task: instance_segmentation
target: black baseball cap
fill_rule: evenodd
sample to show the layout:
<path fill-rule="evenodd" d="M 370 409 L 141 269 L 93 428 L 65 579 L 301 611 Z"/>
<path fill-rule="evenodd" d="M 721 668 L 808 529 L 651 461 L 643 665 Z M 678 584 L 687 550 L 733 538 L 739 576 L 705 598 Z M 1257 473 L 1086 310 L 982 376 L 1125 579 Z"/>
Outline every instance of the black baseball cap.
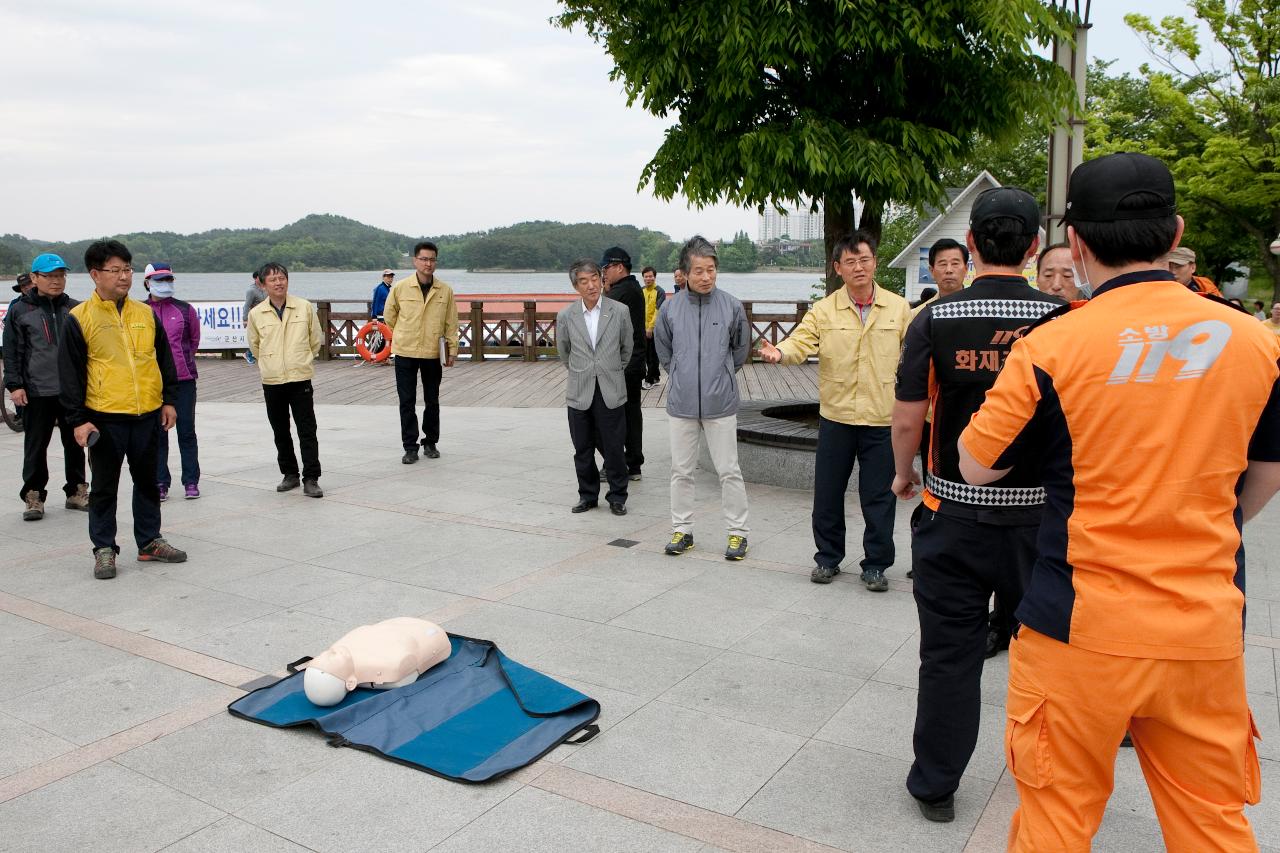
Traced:
<path fill-rule="evenodd" d="M 1176 214 L 1174 181 L 1168 168 L 1160 159 L 1139 153 L 1123 152 L 1105 156 L 1083 163 L 1074 170 L 1069 181 L 1065 218 L 1066 223 L 1085 222 L 1095 223 L 1164 218 Z M 1136 193 L 1149 193 L 1155 197 L 1142 207 L 1120 210 L 1121 204 Z"/>
<path fill-rule="evenodd" d="M 971 210 L 969 225 L 971 230 L 978 229 L 991 219 L 1000 218 L 1009 218 L 1021 222 L 1023 235 L 1034 235 L 1038 233 L 1040 222 L 1040 212 L 1034 197 L 1024 190 L 1014 187 L 998 187 L 985 190 L 977 197 Z"/>
<path fill-rule="evenodd" d="M 600 265 L 602 269 L 613 263 L 621 263 L 630 271 L 632 264 L 630 254 L 620 247 L 615 246 L 606 250 L 603 255 Z"/>

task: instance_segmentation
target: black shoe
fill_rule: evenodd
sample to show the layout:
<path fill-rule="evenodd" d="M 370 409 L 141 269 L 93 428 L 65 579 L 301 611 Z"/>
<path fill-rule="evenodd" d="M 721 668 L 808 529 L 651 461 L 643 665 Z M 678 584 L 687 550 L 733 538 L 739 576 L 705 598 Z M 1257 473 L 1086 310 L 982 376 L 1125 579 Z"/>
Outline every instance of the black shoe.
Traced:
<path fill-rule="evenodd" d="M 418 453 L 417 448 L 405 451 L 401 461 L 405 465 L 417 463 L 418 459 Z"/>
<path fill-rule="evenodd" d="M 831 583 L 834 577 L 840 573 L 839 567 L 829 567 L 820 565 L 816 565 L 811 574 L 811 582 L 822 584 L 827 584 Z"/>
<path fill-rule="evenodd" d="M 995 656 L 1000 652 L 1009 649 L 1010 637 L 999 630 L 992 629 L 988 631 L 986 639 L 986 648 L 984 657 L 989 659 Z"/>
<path fill-rule="evenodd" d="M 1120 744 L 1120 748 L 1134 748 L 1134 746 L 1130 733 L 1126 731 L 1125 735 Z"/>
<path fill-rule="evenodd" d="M 874 592 L 883 592 L 888 590 L 888 582 L 882 570 L 863 570 L 860 578 L 868 590 Z"/>
<path fill-rule="evenodd" d="M 629 481 L 639 481 L 642 479 L 642 475 L 640 471 L 636 470 L 628 474 Z"/>
<path fill-rule="evenodd" d="M 950 795 L 942 799 L 931 802 L 915 798 L 922 815 L 929 821 L 942 823 L 955 821 L 954 795 Z"/>
<path fill-rule="evenodd" d="M 613 515 L 618 516 L 623 516 L 627 514 L 627 509 L 625 504 L 620 503 L 610 503 L 610 509 Z"/>
<path fill-rule="evenodd" d="M 304 495 L 314 498 L 322 498 L 324 494 L 316 479 L 307 479 L 303 481 L 303 491 Z"/>
<path fill-rule="evenodd" d="M 300 484 L 300 480 L 298 475 L 285 475 L 281 482 L 276 488 L 277 492 L 283 492 L 298 488 Z"/>
<path fill-rule="evenodd" d="M 580 513 L 597 508 L 598 504 L 598 501 L 581 500 L 571 508 L 571 513 Z"/>
<path fill-rule="evenodd" d="M 436 459 L 440 458 L 440 454 L 435 445 L 436 444 L 423 442 L 424 456 L 430 459 Z"/>
<path fill-rule="evenodd" d="M 913 569 L 909 569 L 905 574 L 905 578 L 912 579 L 913 577 Z"/>

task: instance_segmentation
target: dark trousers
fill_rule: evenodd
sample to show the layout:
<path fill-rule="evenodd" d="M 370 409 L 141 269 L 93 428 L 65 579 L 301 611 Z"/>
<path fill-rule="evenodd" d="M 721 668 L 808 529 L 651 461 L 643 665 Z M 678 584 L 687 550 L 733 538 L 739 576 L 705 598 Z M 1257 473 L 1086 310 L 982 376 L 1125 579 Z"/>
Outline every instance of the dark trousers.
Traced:
<path fill-rule="evenodd" d="M 625 428 L 624 453 L 627 472 L 631 474 L 639 474 L 645 461 L 642 446 L 643 423 L 641 401 L 642 392 L 641 385 L 644 378 L 643 370 L 625 373 L 624 377 L 627 394 L 627 399 L 624 406 L 625 416 Z M 606 471 L 610 470 L 607 456 L 605 462 Z"/>
<path fill-rule="evenodd" d="M 894 464 L 889 427 L 847 425 L 820 417 L 818 446 L 816 450 L 812 526 L 816 549 L 815 562 L 821 566 L 838 567 L 845 557 L 845 494 L 856 461 L 859 469 L 858 490 L 864 525 L 862 570 L 886 570 L 893 564 L 895 557 L 893 534 L 896 499 L 891 490 L 894 471 Z"/>
<path fill-rule="evenodd" d="M 921 632 L 918 704 L 914 732 L 915 760 L 908 774 L 907 788 L 915 797 L 932 802 L 955 792 L 977 742 L 981 701 L 980 685 L 988 626 L 988 601 L 993 592 L 1006 602 L 1019 603 L 1036 554 L 1037 525 L 1006 526 L 944 516 L 925 509 L 912 541 L 913 584 Z"/>
<path fill-rule="evenodd" d="M 660 365 L 657 352 L 652 337 L 648 337 L 646 341 L 647 346 L 646 353 L 646 365 L 645 380 L 651 384 L 657 383 L 660 379 Z"/>
<path fill-rule="evenodd" d="M 396 384 L 398 396 L 403 449 L 407 451 L 416 450 L 419 444 L 416 405 L 417 384 L 420 376 L 423 390 L 424 406 L 422 421 L 422 443 L 436 445 L 439 440 L 440 423 L 439 418 L 439 391 L 442 375 L 442 366 L 439 359 L 421 359 L 396 355 L 394 359 Z"/>
<path fill-rule="evenodd" d="M 600 473 L 595 460 L 595 449 L 600 448 L 604 458 L 604 468 L 610 486 L 605 498 L 611 504 L 626 504 L 628 481 L 625 471 L 624 450 L 625 421 L 623 407 L 609 409 L 605 405 L 597 382 L 590 408 L 583 410 L 567 407 L 571 439 L 574 447 L 574 460 L 580 499 L 597 502 L 600 488 Z"/>
<path fill-rule="evenodd" d="M 200 477 L 197 437 L 194 424 L 197 395 L 195 379 L 179 381 L 176 406 L 177 418 L 175 427 L 181 461 L 181 481 L 183 485 L 198 484 Z M 157 433 L 158 443 L 158 483 L 168 489 L 173 483 L 168 463 L 169 453 L 168 432 L 161 429 Z"/>
<path fill-rule="evenodd" d="M 72 428 L 65 423 L 64 410 L 56 396 L 29 396 L 24 416 L 24 438 L 23 485 L 19 496 L 23 499 L 29 490 L 39 491 L 41 501 L 47 500 L 47 486 L 49 478 L 47 451 L 56 424 L 59 431 L 64 456 L 65 482 L 63 490 L 69 496 L 75 493 L 78 485 L 85 482 L 85 462 L 84 451 L 75 441 Z"/>
<path fill-rule="evenodd" d="M 160 426 L 159 411 L 141 417 L 118 420 L 91 419 L 99 433 L 99 438 L 88 451 L 92 470 L 92 484 L 89 499 L 89 533 L 94 548 L 111 547 L 118 553 L 116 515 L 121 466 L 127 460 L 133 485 L 132 502 L 135 541 L 139 550 L 160 536 L 161 514 L 156 472 L 157 443 L 156 436 Z"/>
<path fill-rule="evenodd" d="M 318 452 L 317 425 L 314 410 L 312 384 L 310 380 L 263 386 L 267 415 L 273 431 L 280 472 L 286 476 L 299 476 L 299 466 L 290 432 L 290 414 L 298 435 L 302 461 L 301 475 L 303 479 L 317 479 L 322 475 Z"/>

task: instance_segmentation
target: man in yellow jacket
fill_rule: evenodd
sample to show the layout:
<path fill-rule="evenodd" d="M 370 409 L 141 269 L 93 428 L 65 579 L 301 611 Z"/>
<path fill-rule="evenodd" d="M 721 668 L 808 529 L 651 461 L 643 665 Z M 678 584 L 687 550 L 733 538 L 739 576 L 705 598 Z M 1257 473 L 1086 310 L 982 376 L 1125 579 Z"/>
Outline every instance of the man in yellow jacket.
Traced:
<path fill-rule="evenodd" d="M 418 420 L 416 414 L 416 394 L 419 375 L 422 381 L 424 401 L 421 443 L 428 458 L 439 458 L 439 390 L 443 366 L 453 367 L 458 352 L 458 318 L 452 287 L 435 277 L 438 249 L 432 241 L 419 241 L 413 250 L 414 274 L 398 281 L 392 286 L 384 307 L 385 321 L 392 331 L 392 353 L 395 358 L 395 372 L 400 414 L 404 464 L 414 464 L 418 459 Z"/>
<path fill-rule="evenodd" d="M 59 349 L 60 402 L 79 446 L 88 447 L 93 482 L 89 499 L 89 531 L 95 559 L 94 578 L 109 579 L 116 577 L 116 508 L 121 468 L 127 458 L 133 483 L 132 512 L 139 561 L 185 562 L 187 554 L 169 544 L 161 535 L 161 512 L 157 470 L 159 430 L 172 428 L 176 422 L 177 377 L 167 335 L 149 306 L 127 297 L 132 284 L 131 252 L 116 240 L 99 240 L 87 247 L 84 259 L 95 289 L 88 299 L 72 308 L 64 324 Z"/>
<path fill-rule="evenodd" d="M 260 279 L 266 288 L 267 300 L 252 308 L 248 318 L 248 346 L 255 357 L 260 370 L 268 419 L 272 427 L 282 479 L 276 491 L 289 491 L 299 486 L 299 472 L 304 495 L 316 498 L 324 497 L 317 481 L 321 475 L 313 397 L 314 360 L 323 342 L 323 334 L 316 310 L 308 300 L 288 294 L 288 271 L 281 263 L 267 263 L 260 269 Z M 290 432 L 290 412 L 298 434 L 302 460 L 301 473 Z"/>
<path fill-rule="evenodd" d="M 820 419 L 816 456 L 812 527 L 817 551 L 811 581 L 830 584 L 845 556 L 844 496 L 856 460 L 859 468 L 858 485 L 864 528 L 861 580 L 869 590 L 879 592 L 889 589 L 884 572 L 894 563 L 893 531 L 896 501 L 890 489 L 895 472 L 890 432 L 896 371 L 903 339 L 911 319 L 908 301 L 874 283 L 877 242 L 873 235 L 861 230 L 835 243 L 832 261 L 845 286 L 814 304 L 793 333 L 776 347 L 762 340 L 760 357 L 767 362 L 797 364 L 817 352 L 819 359 Z"/>

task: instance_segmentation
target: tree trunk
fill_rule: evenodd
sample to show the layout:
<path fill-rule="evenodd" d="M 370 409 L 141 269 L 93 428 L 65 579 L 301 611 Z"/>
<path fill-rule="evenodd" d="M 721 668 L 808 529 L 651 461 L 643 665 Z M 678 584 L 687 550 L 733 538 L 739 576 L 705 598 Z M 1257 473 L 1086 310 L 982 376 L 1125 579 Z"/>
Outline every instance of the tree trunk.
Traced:
<path fill-rule="evenodd" d="M 835 271 L 832 261 L 832 253 L 836 242 L 841 238 L 853 232 L 855 226 L 854 219 L 854 210 L 851 191 L 824 195 L 824 233 L 826 294 L 833 293 L 843 285 L 842 281 Z"/>
<path fill-rule="evenodd" d="M 864 205 L 863 213 L 858 226 L 859 230 L 867 231 L 873 236 L 878 246 L 882 237 L 885 203 L 868 201 Z"/>

